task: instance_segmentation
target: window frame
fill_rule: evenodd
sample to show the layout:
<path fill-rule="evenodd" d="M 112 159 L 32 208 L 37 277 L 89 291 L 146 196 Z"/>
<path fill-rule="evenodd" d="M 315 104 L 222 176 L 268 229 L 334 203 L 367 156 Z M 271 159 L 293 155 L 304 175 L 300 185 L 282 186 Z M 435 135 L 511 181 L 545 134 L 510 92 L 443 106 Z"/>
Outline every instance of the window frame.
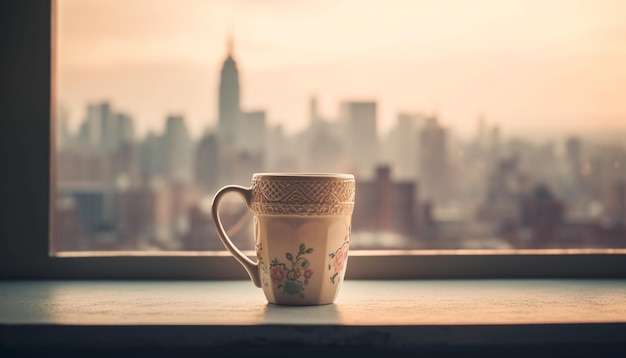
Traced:
<path fill-rule="evenodd" d="M 130 252 L 94 253 L 88 257 L 77 254 L 51 255 L 50 236 L 54 225 L 52 204 L 55 190 L 55 149 L 54 122 L 54 52 L 55 0 L 44 1 L 29 0 L 13 2 L 0 2 L 0 43 L 2 47 L 0 62 L 0 151 L 2 162 L 0 194 L 0 279 L 247 279 L 245 271 L 227 252 Z M 432 279 L 457 278 L 626 278 L 626 249 L 590 249 L 586 250 L 515 250 L 367 251 L 351 251 L 346 279 Z"/>

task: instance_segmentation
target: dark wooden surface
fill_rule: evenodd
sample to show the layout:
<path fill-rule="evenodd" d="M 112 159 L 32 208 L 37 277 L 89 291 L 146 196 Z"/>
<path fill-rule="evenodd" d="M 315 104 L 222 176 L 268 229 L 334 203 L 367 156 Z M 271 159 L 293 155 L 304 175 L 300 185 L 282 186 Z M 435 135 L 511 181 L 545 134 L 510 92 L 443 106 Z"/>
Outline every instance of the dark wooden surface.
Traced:
<path fill-rule="evenodd" d="M 609 355 L 626 347 L 626 280 L 432 280 L 428 281 L 346 281 L 336 303 L 331 305 L 302 307 L 286 307 L 267 304 L 261 291 L 247 281 L 0 281 L 0 350 L 9 355 L 52 353 L 64 355 L 109 354 L 156 355 L 175 352 L 192 356 L 210 353 L 238 352 L 243 353 L 282 350 L 356 353 L 368 356 L 388 352 L 411 355 L 418 353 L 438 356 L 467 355 L 528 355 L 539 356 L 596 354 Z"/>

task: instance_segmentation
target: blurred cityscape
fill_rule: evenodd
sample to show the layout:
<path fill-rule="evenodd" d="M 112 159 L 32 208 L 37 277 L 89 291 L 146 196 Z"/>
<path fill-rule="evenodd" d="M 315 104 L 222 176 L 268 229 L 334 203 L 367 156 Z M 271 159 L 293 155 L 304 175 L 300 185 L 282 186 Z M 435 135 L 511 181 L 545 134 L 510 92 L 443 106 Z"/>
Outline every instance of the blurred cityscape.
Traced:
<path fill-rule="evenodd" d="M 221 186 L 229 184 L 249 185 L 254 172 L 352 172 L 358 180 L 351 245 L 352 249 L 502 249 L 626 247 L 626 146 L 623 141 L 610 143 L 574 136 L 538 143 L 530 138 L 503 138 L 500 128 L 484 118 L 477 118 L 475 134 L 469 139 L 458 139 L 442 118 L 426 113 L 398 113 L 395 127 L 384 138 L 377 130 L 377 101 L 345 101 L 338 103 L 338 118 L 330 118 L 319 111 L 316 97 L 310 98 L 308 128 L 294 135 L 286 135 L 280 125 L 268 126 L 264 109 L 241 108 L 239 75 L 230 40 L 219 83 L 218 125 L 196 139 L 189 133 L 183 115 L 164 115 L 165 129 L 160 133 L 152 132 L 141 138 L 135 133 L 133 117 L 115 109 L 115 103 L 104 102 L 86 104 L 84 119 L 77 130 L 71 130 L 62 112 L 56 120 L 56 211 L 53 250 L 60 251 L 102 250 L 223 250 L 209 214 L 212 197 Z M 228 232 L 241 249 L 253 249 L 251 215 L 237 196 L 222 206 L 222 217 Z"/>

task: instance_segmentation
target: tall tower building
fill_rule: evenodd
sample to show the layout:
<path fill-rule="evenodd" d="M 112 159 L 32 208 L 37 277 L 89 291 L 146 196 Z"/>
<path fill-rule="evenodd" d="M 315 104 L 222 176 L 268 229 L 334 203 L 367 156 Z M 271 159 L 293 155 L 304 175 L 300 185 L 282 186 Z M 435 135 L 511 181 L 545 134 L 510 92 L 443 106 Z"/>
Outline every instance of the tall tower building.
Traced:
<path fill-rule="evenodd" d="M 220 168 L 219 157 L 219 149 L 218 141 L 215 135 L 208 133 L 207 132 L 198 143 L 195 150 L 194 162 L 195 180 L 204 190 L 210 193 L 214 193 L 218 189 Z"/>
<path fill-rule="evenodd" d="M 389 143 L 389 151 L 391 155 L 389 162 L 396 164 L 396 177 L 403 180 L 416 178 L 418 172 L 419 138 L 419 134 L 426 120 L 424 116 L 418 113 L 399 113 L 397 117 L 397 126 L 390 132 Z"/>
<path fill-rule="evenodd" d="M 242 112 L 240 116 L 239 127 L 237 134 L 237 150 L 252 153 L 262 153 L 265 151 L 266 135 L 266 112 L 262 110 L 256 110 L 254 111 L 250 111 Z"/>
<path fill-rule="evenodd" d="M 348 148 L 347 152 L 353 167 L 353 171 L 360 176 L 369 176 L 374 170 L 378 157 L 377 118 L 377 105 L 375 101 L 367 102 L 342 102 L 340 105 L 340 115 L 346 123 Z"/>
<path fill-rule="evenodd" d="M 111 122 L 110 118 L 112 115 L 111 105 L 107 102 L 100 103 L 89 104 L 87 108 L 87 115 L 79 130 L 79 137 L 83 143 L 95 149 L 101 150 L 110 149 L 107 140 L 110 136 L 106 135 L 111 131 Z"/>
<path fill-rule="evenodd" d="M 219 134 L 225 146 L 232 146 L 235 142 L 240 114 L 240 94 L 239 75 L 236 62 L 233 57 L 233 39 L 230 35 L 227 42 L 227 56 L 222 67 L 219 88 L 218 118 L 219 122 Z"/>
<path fill-rule="evenodd" d="M 420 132 L 419 146 L 419 166 L 420 180 L 423 190 L 423 195 L 426 199 L 437 202 L 440 202 L 448 197 L 448 182 L 449 178 L 448 161 L 448 131 L 439 124 L 436 117 L 429 119 L 426 125 Z"/>
<path fill-rule="evenodd" d="M 190 182 L 192 178 L 192 141 L 186 126 L 184 119 L 181 115 L 171 115 L 167 117 L 165 131 L 163 137 L 165 164 L 166 175 L 171 179 L 184 182 Z"/>

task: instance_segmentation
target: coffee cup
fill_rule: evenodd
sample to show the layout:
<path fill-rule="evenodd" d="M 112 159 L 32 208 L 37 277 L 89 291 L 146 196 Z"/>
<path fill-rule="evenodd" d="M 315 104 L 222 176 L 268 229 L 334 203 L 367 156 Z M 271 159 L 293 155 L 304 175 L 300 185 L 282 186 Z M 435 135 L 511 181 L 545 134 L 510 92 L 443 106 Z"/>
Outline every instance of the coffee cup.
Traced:
<path fill-rule="evenodd" d="M 211 213 L 219 237 L 226 248 L 245 269 L 255 285 L 262 289 L 269 303 L 286 305 L 317 305 L 334 303 L 344 279 L 347 264 L 351 227 L 351 221 L 355 198 L 355 180 L 352 174 L 303 174 L 281 173 L 258 173 L 253 175 L 250 188 L 233 185 L 224 186 L 216 193 L 212 203 Z M 251 260 L 235 246 L 225 231 L 218 212 L 221 200 L 229 193 L 239 194 L 253 214 L 256 261 Z"/>

